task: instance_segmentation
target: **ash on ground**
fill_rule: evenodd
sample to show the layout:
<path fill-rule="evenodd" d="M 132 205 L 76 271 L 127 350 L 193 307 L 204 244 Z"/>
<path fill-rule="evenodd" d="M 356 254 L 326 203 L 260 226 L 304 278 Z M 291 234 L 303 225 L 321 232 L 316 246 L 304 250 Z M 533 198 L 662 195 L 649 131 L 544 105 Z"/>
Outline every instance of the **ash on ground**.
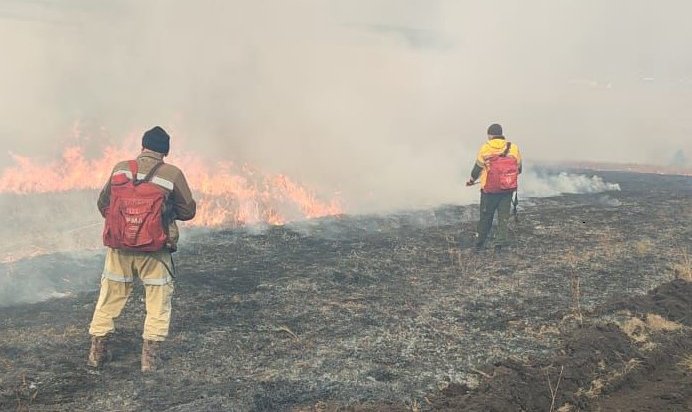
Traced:
<path fill-rule="evenodd" d="M 0 344 L 0 409 L 28 407 L 32 410 L 319 410 L 320 406 L 381 409 L 385 405 L 424 409 L 435 406 L 428 399 L 451 387 L 483 388 L 484 367 L 492 363 L 552 357 L 564 340 L 565 332 L 573 333 L 604 305 L 644 293 L 683 274 L 689 261 L 692 183 L 688 177 L 604 173 L 621 186 L 621 191 L 531 199 L 510 226 L 514 247 L 502 254 L 471 252 L 477 207 L 453 206 L 388 215 L 330 218 L 252 232 L 244 230 L 199 232 L 190 237 L 176 257 L 178 271 L 171 336 L 164 346 L 165 370 L 144 378 L 138 371 L 144 310 L 139 287 L 117 323 L 118 329 L 110 341 L 114 360 L 100 371 L 90 371 L 84 366 L 89 343 L 86 331 L 98 292 L 76 292 L 66 298 L 0 308 L 2 336 Z M 99 266 L 90 275 L 97 286 Z"/>

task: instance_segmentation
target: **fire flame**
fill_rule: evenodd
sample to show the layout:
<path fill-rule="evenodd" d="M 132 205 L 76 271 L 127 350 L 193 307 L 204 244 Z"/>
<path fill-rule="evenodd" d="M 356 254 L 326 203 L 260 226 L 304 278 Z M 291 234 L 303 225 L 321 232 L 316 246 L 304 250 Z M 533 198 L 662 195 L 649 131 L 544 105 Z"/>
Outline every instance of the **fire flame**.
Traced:
<path fill-rule="evenodd" d="M 170 162 L 183 170 L 198 202 L 198 213 L 190 225 L 211 227 L 228 226 L 233 227 L 256 223 L 283 224 L 287 221 L 336 215 L 343 211 L 337 198 L 327 201 L 320 200 L 313 192 L 286 176 L 266 174 L 246 165 L 239 167 L 230 162 L 206 162 L 197 155 L 171 156 Z M 136 152 L 124 148 L 106 147 L 99 158 L 90 159 L 85 156 L 85 150 L 79 146 L 70 146 L 64 150 L 60 159 L 48 162 L 13 154 L 14 165 L 0 171 L 0 193 L 29 194 L 89 190 L 100 190 L 108 179 L 114 165 L 119 161 L 133 158 Z"/>

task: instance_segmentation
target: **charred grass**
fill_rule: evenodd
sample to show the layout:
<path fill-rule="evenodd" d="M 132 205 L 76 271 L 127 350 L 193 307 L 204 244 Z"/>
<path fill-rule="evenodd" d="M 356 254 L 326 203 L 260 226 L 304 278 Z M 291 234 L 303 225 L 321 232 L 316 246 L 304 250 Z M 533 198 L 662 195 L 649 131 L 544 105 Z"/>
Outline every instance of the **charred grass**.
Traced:
<path fill-rule="evenodd" d="M 454 206 L 379 216 L 340 217 L 254 231 L 240 230 L 197 232 L 188 238 L 177 257 L 178 271 L 171 336 L 164 347 L 165 370 L 144 378 L 139 372 L 140 330 L 144 318 L 141 290 L 136 290 L 117 324 L 119 329 L 112 337 L 113 362 L 96 372 L 84 366 L 89 341 L 86 332 L 97 292 L 76 293 L 66 298 L 0 308 L 0 409 L 65 410 L 568 410 L 608 408 L 647 388 L 663 406 L 689 406 L 690 309 L 689 258 L 691 207 L 689 178 L 641 175 L 613 174 L 606 177 L 621 184 L 623 191 L 528 200 L 511 230 L 514 248 L 499 255 L 489 250 L 472 254 L 475 208 Z M 89 290 L 98 288 L 99 267 L 95 267 Z"/>

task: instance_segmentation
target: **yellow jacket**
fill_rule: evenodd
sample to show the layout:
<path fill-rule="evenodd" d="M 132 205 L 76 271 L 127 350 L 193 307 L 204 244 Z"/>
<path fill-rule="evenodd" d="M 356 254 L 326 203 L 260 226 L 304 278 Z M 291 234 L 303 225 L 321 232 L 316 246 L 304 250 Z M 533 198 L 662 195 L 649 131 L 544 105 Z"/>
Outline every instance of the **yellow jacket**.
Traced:
<path fill-rule="evenodd" d="M 478 153 L 471 177 L 475 180 L 480 176 L 481 191 L 485 187 L 488 167 L 487 168 L 488 161 L 491 157 L 496 156 L 504 152 L 505 149 L 508 142 L 503 138 L 493 138 L 483 144 Z M 510 149 L 507 155 L 514 157 L 517 161 L 520 174 L 523 166 L 519 150 L 516 144 L 511 143 Z"/>

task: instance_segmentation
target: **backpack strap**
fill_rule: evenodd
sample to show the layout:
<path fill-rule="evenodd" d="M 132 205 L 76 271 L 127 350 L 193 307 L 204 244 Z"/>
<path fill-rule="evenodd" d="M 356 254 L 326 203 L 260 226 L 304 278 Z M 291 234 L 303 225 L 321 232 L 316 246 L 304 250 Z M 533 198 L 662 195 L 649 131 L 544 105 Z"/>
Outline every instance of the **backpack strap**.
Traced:
<path fill-rule="evenodd" d="M 137 160 L 131 160 L 129 162 L 128 160 L 129 169 L 132 175 L 131 180 L 136 181 L 138 170 Z"/>
<path fill-rule="evenodd" d="M 135 171 L 133 175 L 135 177 L 133 180 L 134 185 L 138 185 L 144 182 L 147 182 L 151 180 L 154 176 L 156 172 L 164 163 L 163 161 L 160 162 L 155 165 L 147 174 L 143 179 L 137 179 L 136 167 L 136 161 L 134 161 L 135 165 Z"/>
<path fill-rule="evenodd" d="M 505 150 L 504 150 L 500 156 L 502 157 L 506 157 L 508 154 L 510 150 L 511 146 L 511 142 L 507 142 Z"/>

